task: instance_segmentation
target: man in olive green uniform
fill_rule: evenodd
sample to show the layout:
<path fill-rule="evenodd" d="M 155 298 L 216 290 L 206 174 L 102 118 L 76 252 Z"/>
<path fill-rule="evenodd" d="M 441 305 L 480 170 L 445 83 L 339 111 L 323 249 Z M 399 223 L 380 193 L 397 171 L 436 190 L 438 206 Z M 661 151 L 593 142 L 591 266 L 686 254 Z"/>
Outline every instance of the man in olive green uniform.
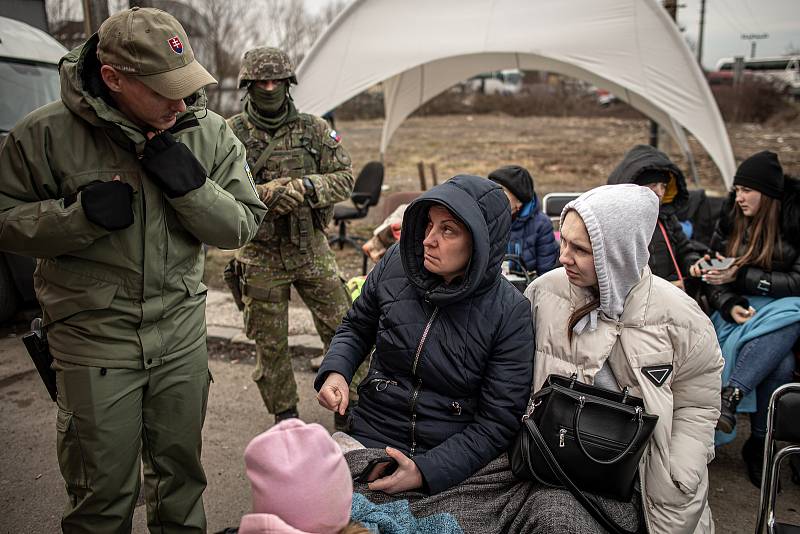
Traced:
<path fill-rule="evenodd" d="M 34 111 L 13 129 L 0 152 L 0 249 L 38 257 L 35 284 L 56 372 L 58 394 L 57 435 L 58 460 L 69 496 L 61 527 L 67 533 L 130 533 L 142 462 L 149 531 L 164 533 L 206 532 L 202 495 L 207 482 L 200 460 L 202 428 L 210 379 L 206 347 L 204 261 L 202 242 L 231 250 L 243 246 L 254 236 L 266 210 L 256 194 L 243 149 L 222 118 L 205 108 L 204 86 L 216 82 L 195 59 L 183 28 L 171 15 L 159 10 L 134 8 L 112 15 L 87 42 L 60 60 L 61 100 Z"/>
<path fill-rule="evenodd" d="M 353 182 L 350 156 L 341 144 L 339 135 L 320 117 L 297 112 L 289 93 L 290 84 L 297 81 L 288 55 L 275 48 L 259 47 L 244 53 L 239 78 L 239 86 L 248 88 L 243 112 L 228 119 L 228 123 L 247 150 L 247 155 L 261 199 L 269 209 L 255 239 L 236 254 L 243 283 L 244 318 L 247 336 L 257 341 L 257 365 L 253 375 L 268 411 L 275 415 L 276 422 L 289 417 L 297 417 L 298 395 L 288 348 L 288 303 L 292 284 L 312 312 L 316 328 L 326 348 L 350 303 L 324 231 L 331 220 L 334 203 L 350 198 Z"/>

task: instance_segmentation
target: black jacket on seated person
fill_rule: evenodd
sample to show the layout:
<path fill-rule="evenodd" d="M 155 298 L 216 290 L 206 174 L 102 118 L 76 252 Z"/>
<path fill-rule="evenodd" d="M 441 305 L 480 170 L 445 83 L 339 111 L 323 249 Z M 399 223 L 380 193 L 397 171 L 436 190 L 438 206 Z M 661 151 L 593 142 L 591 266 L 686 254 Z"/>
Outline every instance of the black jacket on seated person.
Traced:
<path fill-rule="evenodd" d="M 733 322 L 730 312 L 733 306 L 737 304 L 747 308 L 749 304 L 746 295 L 762 295 L 777 298 L 792 296 L 800 296 L 800 179 L 785 176 L 785 189 L 781 202 L 781 221 L 780 236 L 772 254 L 772 271 L 767 271 L 755 265 L 745 265 L 739 268 L 736 279 L 733 283 L 716 286 L 706 285 L 705 289 L 710 306 L 719 311 L 723 318 L 729 322 Z M 723 207 L 711 242 L 710 253 L 713 257 L 715 251 L 726 255 L 728 240 L 733 230 L 733 222 L 735 203 L 735 192 L 731 191 Z M 744 243 L 741 253 L 747 247 Z"/>
<path fill-rule="evenodd" d="M 510 206 L 501 188 L 493 182 L 474 176 L 458 176 L 428 191 L 408 206 L 404 216 L 400 243 L 391 248 L 368 276 L 362 291 L 336 332 L 316 379 L 315 388 L 319 391 L 328 372 L 339 372 L 349 382 L 357 368 L 375 346 L 369 373 L 359 386 L 359 404 L 353 411 L 352 436 L 369 448 L 391 446 L 403 451 L 415 461 L 430 493 L 437 493 L 460 483 L 504 451 L 517 432 L 529 398 L 532 378 L 533 336 L 529 302 L 499 272 L 507 244 L 510 224 Z M 443 205 L 466 224 L 473 237 L 473 252 L 466 273 L 449 284 L 423 267 L 423 241 L 428 220 L 428 209 L 435 203 Z"/>

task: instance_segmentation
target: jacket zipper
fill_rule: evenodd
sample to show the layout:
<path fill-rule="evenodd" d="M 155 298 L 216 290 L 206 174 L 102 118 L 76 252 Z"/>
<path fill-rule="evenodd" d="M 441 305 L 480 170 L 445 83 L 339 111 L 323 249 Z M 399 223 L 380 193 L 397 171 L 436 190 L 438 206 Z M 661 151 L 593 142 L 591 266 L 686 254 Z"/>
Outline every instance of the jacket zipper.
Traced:
<path fill-rule="evenodd" d="M 602 448 L 618 452 L 626 448 L 627 444 L 614 440 L 600 436 L 596 436 L 585 432 L 581 432 L 582 440 L 583 442 Z M 566 445 L 565 439 L 576 440 L 572 429 L 562 427 L 559 431 L 559 447 L 564 448 Z"/>
<path fill-rule="evenodd" d="M 422 349 L 429 333 L 432 325 L 438 313 L 438 307 L 436 307 L 428 321 L 422 335 L 415 354 L 414 362 L 412 368 L 412 375 L 416 377 L 417 381 L 412 394 L 410 406 L 411 412 L 411 438 L 410 457 L 413 458 L 416 447 L 416 438 L 415 434 L 416 424 L 416 403 L 422 383 L 422 378 L 416 375 L 418 365 Z"/>

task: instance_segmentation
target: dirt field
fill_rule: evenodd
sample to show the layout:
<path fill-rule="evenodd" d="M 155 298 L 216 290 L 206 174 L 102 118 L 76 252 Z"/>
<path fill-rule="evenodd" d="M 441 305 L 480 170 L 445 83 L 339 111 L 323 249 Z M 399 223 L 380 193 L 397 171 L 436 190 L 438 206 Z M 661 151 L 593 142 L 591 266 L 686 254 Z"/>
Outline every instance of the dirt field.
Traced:
<path fill-rule="evenodd" d="M 417 166 L 418 161 L 425 161 L 429 188 L 431 184 L 430 164 L 435 164 L 440 181 L 459 173 L 471 173 L 485 176 L 495 168 L 508 164 L 518 164 L 527 167 L 533 175 L 538 196 L 555 191 L 582 191 L 602 184 L 627 150 L 635 144 L 648 142 L 649 125 L 647 121 L 610 118 L 542 117 L 515 118 L 503 115 L 451 116 L 410 118 L 396 132 L 385 156 L 386 174 L 384 184 L 389 186 L 382 199 L 397 191 L 420 190 Z M 787 172 L 800 175 L 800 124 L 768 127 L 754 124 L 734 124 L 727 127 L 737 162 L 758 151 L 769 149 L 777 152 Z M 378 158 L 382 123 L 379 119 L 356 121 L 337 121 L 336 126 L 352 156 L 354 169 L 358 172 L 368 161 Z M 694 139 L 690 138 L 701 187 L 722 193 L 724 188 L 720 175 L 708 156 Z M 222 288 L 221 272 L 230 253 L 211 249 L 208 258 L 206 281 L 214 287 Z M 383 218 L 383 201 L 365 219 L 355 222 L 349 231 L 366 236 Z M 360 273 L 360 259 L 351 248 L 336 252 L 341 269 L 348 277 Z M 687 164 L 675 145 L 667 140 L 660 145 L 688 175 Z M 331 226 L 329 234 L 336 232 Z"/>
<path fill-rule="evenodd" d="M 537 193 L 583 190 L 602 184 L 626 151 L 636 143 L 648 143 L 649 121 L 610 118 L 540 117 L 515 118 L 502 115 L 486 115 L 466 116 L 454 115 L 408 119 L 396 132 L 387 150 L 385 183 L 394 191 L 419 190 L 417 162 L 435 163 L 440 179 L 460 173 L 472 173 L 484 176 L 501 165 L 516 164 L 527 167 L 534 175 Z M 767 127 L 753 124 L 734 124 L 727 127 L 737 162 L 760 150 L 769 149 L 778 153 L 785 169 L 796 174 L 800 172 L 800 124 Z M 360 170 L 367 161 L 378 158 L 382 120 L 337 122 L 337 128 L 353 158 L 354 168 Z M 720 174 L 698 142 L 690 137 L 690 142 L 697 165 L 701 187 L 722 191 L 723 187 Z M 661 146 L 688 175 L 688 167 L 674 143 L 663 140 Z"/>

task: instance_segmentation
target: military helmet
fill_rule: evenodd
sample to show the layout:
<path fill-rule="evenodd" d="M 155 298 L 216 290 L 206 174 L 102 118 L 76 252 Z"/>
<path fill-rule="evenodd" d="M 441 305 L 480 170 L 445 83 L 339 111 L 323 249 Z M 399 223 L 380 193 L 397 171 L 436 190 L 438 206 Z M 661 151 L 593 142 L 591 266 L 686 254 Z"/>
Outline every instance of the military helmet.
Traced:
<path fill-rule="evenodd" d="M 297 84 L 292 62 L 288 55 L 280 49 L 271 47 L 258 47 L 244 52 L 238 77 L 238 84 L 239 88 L 245 87 L 249 82 L 256 81 L 277 80 L 288 79 L 292 83 Z"/>

